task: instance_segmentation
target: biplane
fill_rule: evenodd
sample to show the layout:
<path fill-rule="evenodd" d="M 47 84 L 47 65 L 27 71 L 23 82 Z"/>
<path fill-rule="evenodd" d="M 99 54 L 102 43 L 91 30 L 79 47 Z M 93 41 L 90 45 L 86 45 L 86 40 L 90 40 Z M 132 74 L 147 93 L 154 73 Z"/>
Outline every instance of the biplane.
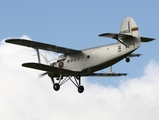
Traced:
<path fill-rule="evenodd" d="M 81 77 L 88 76 L 86 77 L 93 76 L 97 76 L 110 77 L 125 76 L 128 74 L 126 73 L 114 73 L 112 70 L 112 66 L 123 59 L 125 59 L 127 63 L 128 62 L 129 62 L 131 57 L 138 57 L 142 54 L 134 54 L 133 52 L 140 47 L 141 42 L 149 42 L 153 40 L 154 40 L 154 38 L 142 37 L 140 36 L 138 27 L 134 20 L 130 17 L 126 17 L 121 24 L 120 31 L 119 33 L 107 33 L 99 34 L 100 37 L 104 37 L 111 38 L 117 40 L 117 42 L 113 44 L 98 46 L 81 50 L 78 50 L 54 45 L 43 43 L 38 42 L 25 39 L 20 39 L 14 38 L 6 39 L 5 42 L 18 45 L 29 47 L 36 49 L 37 53 L 38 61 L 37 63 L 33 62 L 27 63 L 23 63 L 22 66 L 24 67 L 45 71 L 41 76 L 46 75 L 47 75 L 51 78 L 53 85 L 54 91 L 58 91 L 63 84 L 69 80 L 77 87 L 79 93 L 82 93 L 84 91 L 84 87 L 81 83 Z M 58 60 L 48 65 L 41 63 L 41 60 L 39 50 L 43 50 L 60 53 L 63 54 L 59 56 Z M 106 68 L 110 66 L 110 72 L 106 73 L 100 73 L 99 71 Z"/>

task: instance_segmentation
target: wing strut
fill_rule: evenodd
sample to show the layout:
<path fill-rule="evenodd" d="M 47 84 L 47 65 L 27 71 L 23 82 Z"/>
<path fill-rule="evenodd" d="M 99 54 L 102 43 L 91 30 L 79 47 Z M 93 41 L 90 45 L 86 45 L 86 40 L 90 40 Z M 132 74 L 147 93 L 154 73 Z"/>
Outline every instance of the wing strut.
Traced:
<path fill-rule="evenodd" d="M 110 70 L 109 73 L 114 73 L 112 70 L 112 66 L 110 66 Z"/>
<path fill-rule="evenodd" d="M 41 63 L 40 56 L 39 49 L 36 49 L 37 52 L 38 62 Z"/>

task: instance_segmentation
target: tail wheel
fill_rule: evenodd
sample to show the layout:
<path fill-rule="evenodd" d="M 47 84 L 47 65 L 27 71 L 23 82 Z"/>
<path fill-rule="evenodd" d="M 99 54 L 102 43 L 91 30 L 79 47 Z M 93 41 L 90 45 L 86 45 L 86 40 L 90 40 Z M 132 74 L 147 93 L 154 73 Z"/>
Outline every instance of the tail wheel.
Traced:
<path fill-rule="evenodd" d="M 127 63 L 130 62 L 130 58 L 126 58 L 126 61 Z"/>

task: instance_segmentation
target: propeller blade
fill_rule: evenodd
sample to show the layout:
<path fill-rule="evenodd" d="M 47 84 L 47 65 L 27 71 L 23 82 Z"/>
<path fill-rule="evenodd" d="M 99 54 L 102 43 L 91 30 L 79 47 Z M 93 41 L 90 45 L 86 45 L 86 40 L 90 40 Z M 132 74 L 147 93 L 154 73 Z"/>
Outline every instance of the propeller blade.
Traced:
<path fill-rule="evenodd" d="M 47 72 L 40 74 L 39 77 L 42 77 L 48 74 Z"/>

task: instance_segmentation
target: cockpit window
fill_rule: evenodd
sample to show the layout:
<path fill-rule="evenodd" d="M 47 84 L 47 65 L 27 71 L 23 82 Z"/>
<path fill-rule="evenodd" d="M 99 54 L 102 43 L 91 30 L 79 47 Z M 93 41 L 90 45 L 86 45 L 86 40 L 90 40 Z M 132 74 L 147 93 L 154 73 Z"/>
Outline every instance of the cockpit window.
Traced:
<path fill-rule="evenodd" d="M 64 61 L 66 59 L 65 55 L 61 55 L 58 57 L 58 61 Z"/>

